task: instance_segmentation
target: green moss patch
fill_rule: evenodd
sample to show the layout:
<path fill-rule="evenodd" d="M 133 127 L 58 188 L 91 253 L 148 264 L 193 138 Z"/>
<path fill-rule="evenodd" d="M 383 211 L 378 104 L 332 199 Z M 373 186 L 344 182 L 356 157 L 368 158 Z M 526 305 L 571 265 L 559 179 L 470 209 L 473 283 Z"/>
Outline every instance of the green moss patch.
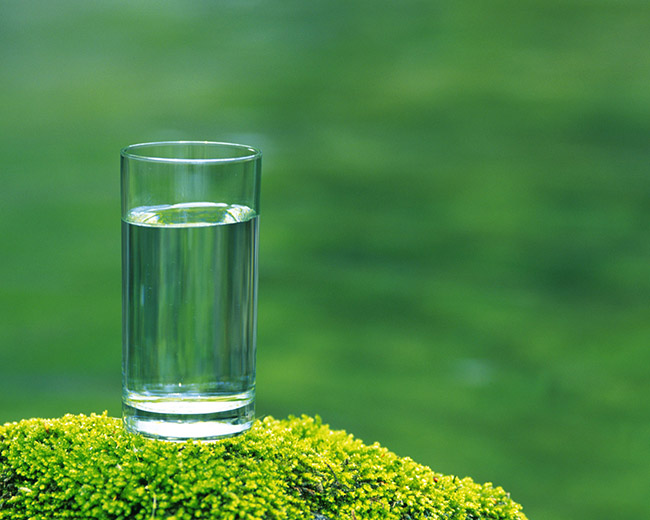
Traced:
<path fill-rule="evenodd" d="M 474 482 L 470 479 L 438 474 L 408 458 L 401 458 L 377 444 L 366 445 L 342 431 L 333 431 L 318 419 L 307 417 L 278 420 L 268 417 L 255 423 L 253 428 L 244 435 L 213 443 L 184 442 L 172 443 L 148 440 L 125 432 L 120 420 L 103 415 L 67 415 L 58 419 L 32 419 L 0 426 L 0 520 L 69 518 L 100 519 L 234 519 L 358 520 L 373 519 L 392 520 L 441 519 L 451 520 L 506 519 L 526 520 L 520 508 L 502 488 Z"/>

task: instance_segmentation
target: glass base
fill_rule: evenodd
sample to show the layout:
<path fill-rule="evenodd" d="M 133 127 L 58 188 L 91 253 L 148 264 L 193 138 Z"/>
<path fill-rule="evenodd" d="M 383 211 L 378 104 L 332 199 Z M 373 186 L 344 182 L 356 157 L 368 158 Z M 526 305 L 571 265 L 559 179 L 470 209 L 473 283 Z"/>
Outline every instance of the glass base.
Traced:
<path fill-rule="evenodd" d="M 215 396 L 173 395 L 163 397 L 130 393 L 125 394 L 123 401 L 123 419 L 127 431 L 155 439 L 173 441 L 197 440 L 202 441 L 213 441 L 240 434 L 251 428 L 254 418 L 254 390 L 245 393 Z"/>

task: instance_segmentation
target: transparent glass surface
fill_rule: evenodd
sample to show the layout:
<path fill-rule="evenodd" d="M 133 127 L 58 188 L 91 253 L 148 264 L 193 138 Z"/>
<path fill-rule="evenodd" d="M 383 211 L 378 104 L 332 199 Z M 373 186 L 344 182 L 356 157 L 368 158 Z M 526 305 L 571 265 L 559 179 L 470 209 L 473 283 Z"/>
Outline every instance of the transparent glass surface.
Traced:
<path fill-rule="evenodd" d="M 123 416 L 127 430 L 151 437 L 170 440 L 198 439 L 211 440 L 247 431 L 254 419 L 259 201 L 261 158 L 259 152 L 249 147 L 218 143 L 186 143 L 137 144 L 122 151 Z"/>

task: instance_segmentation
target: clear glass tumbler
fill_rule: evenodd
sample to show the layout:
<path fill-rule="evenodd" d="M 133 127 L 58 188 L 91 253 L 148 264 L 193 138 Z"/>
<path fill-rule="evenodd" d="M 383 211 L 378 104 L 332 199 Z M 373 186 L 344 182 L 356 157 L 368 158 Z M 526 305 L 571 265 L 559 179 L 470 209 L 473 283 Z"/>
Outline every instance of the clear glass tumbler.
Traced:
<path fill-rule="evenodd" d="M 240 434 L 250 428 L 254 419 L 256 342 L 257 272 L 261 152 L 249 146 L 211 142 L 158 142 L 127 146 L 121 152 L 123 366 L 123 419 L 128 430 L 148 437 L 170 440 L 200 439 L 209 440 Z"/>

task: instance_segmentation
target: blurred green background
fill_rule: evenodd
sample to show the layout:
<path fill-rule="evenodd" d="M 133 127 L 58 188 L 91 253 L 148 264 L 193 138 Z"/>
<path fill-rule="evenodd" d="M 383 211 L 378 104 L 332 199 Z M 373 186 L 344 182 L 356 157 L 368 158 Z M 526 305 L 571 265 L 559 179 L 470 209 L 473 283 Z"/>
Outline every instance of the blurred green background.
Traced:
<path fill-rule="evenodd" d="M 67 413 L 120 412 L 120 286 L 119 149 L 131 143 L 171 139 L 203 139 L 242 142 L 264 150 L 258 345 L 258 415 L 320 414 L 325 422 L 444 472 L 501 484 L 536 520 L 647 518 L 650 465 L 650 174 L 650 4 L 647 0 L 357 1 L 208 1 L 10 2 L 0 5 L 0 155 L 1 165 L 0 422 Z"/>

